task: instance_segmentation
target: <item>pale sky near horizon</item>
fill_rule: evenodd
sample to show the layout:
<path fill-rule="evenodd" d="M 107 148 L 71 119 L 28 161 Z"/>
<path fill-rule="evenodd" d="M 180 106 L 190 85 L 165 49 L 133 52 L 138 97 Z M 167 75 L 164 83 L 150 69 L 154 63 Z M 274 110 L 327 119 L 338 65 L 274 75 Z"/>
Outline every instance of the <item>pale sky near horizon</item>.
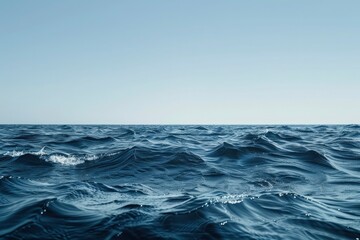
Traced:
<path fill-rule="evenodd" d="M 83 0 L 48 1 L 44 0 L 24 1 L 0 1 L 0 123 L 12 123 L 135 124 L 295 124 L 360 123 L 360 1 L 306 0 L 261 0 L 226 0 L 222 1 L 204 0 L 101 1 Z"/>

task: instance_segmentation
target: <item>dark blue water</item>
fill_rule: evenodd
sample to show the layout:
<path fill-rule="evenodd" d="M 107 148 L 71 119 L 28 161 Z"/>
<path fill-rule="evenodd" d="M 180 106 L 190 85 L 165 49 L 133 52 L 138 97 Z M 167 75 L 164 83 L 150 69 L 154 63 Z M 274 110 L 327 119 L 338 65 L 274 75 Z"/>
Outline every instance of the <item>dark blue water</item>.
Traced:
<path fill-rule="evenodd" d="M 1 125 L 0 133 L 0 238 L 5 239 L 354 239 L 360 238 L 360 125 L 336 126 L 30 126 Z"/>

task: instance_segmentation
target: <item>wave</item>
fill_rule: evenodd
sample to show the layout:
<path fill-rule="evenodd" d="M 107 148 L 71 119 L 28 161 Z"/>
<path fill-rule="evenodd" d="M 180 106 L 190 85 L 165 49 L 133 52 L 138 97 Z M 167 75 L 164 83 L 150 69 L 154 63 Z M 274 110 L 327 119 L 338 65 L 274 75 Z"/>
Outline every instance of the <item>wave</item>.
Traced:
<path fill-rule="evenodd" d="M 61 154 L 57 153 L 49 154 L 44 151 L 45 147 L 40 150 L 40 151 L 36 152 L 18 151 L 7 152 L 2 155 L 5 156 L 9 156 L 15 159 L 11 162 L 14 164 L 37 165 L 42 166 L 46 165 L 47 166 L 51 165 L 51 163 L 59 164 L 69 166 L 74 166 L 79 164 L 83 164 L 86 161 L 91 161 L 95 160 L 99 158 L 99 156 L 93 155 L 83 155 L 77 156 L 69 154 Z"/>
<path fill-rule="evenodd" d="M 213 149 L 209 155 L 209 156 L 218 157 L 225 157 L 235 159 L 242 157 L 247 154 L 260 154 L 268 152 L 263 148 L 258 146 L 251 146 L 237 147 L 233 145 L 226 142 L 225 142 Z"/>
<path fill-rule="evenodd" d="M 20 151 L 14 150 L 10 152 L 11 151 L 8 151 L 3 154 L 4 156 L 17 157 L 23 156 L 27 154 L 30 155 L 40 156 L 45 154 L 45 147 L 42 148 L 38 151 L 34 152 L 30 151 Z"/>
<path fill-rule="evenodd" d="M 78 147 L 88 147 L 89 145 L 93 145 L 101 143 L 104 144 L 109 143 L 115 141 L 115 138 L 111 137 L 99 137 L 87 136 L 69 140 L 62 143 L 62 144 L 67 145 Z"/>
<path fill-rule="evenodd" d="M 359 190 L 360 168 L 358 162 L 360 158 L 359 143 L 360 125 L 316 126 L 125 126 L 25 125 L 2 125 L 0 131 L 0 239 L 190 239 L 353 239 L 360 238 Z"/>
<path fill-rule="evenodd" d="M 55 155 L 51 155 L 45 160 L 48 162 L 56 163 L 69 166 L 73 165 L 77 165 L 85 163 L 85 161 L 93 161 L 99 158 L 98 156 L 94 155 L 81 156 L 65 155 L 53 154 Z"/>

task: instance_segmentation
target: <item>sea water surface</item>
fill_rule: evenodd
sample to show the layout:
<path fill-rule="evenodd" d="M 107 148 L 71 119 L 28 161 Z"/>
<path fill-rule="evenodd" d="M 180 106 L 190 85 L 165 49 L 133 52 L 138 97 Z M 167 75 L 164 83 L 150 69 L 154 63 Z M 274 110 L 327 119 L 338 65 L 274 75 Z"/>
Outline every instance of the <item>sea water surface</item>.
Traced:
<path fill-rule="evenodd" d="M 354 239 L 360 239 L 360 125 L 311 126 L 146 126 L 0 125 L 0 239 Z"/>

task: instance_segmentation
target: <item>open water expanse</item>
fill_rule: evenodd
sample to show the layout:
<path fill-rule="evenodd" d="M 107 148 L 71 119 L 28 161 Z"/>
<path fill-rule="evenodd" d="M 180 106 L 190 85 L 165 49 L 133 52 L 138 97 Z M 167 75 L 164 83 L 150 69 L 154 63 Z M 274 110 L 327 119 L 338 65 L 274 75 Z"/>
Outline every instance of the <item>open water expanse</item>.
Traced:
<path fill-rule="evenodd" d="M 360 239 L 360 125 L 302 126 L 180 126 L 52 125 L 0 125 L 0 239 L 354 239 Z"/>

